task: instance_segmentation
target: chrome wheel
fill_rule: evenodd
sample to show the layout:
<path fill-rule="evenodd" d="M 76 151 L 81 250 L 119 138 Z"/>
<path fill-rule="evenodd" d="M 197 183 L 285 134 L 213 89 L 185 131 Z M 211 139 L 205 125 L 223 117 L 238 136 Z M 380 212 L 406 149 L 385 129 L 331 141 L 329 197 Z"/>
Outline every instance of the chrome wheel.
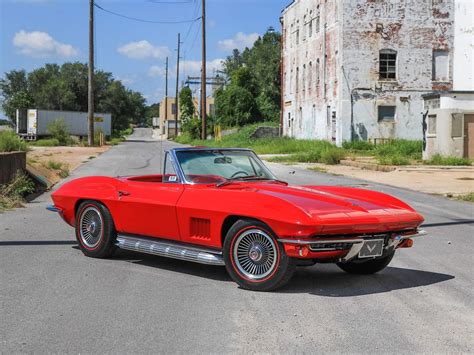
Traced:
<path fill-rule="evenodd" d="M 240 273 L 249 279 L 256 280 L 264 279 L 274 271 L 277 263 L 277 247 L 273 238 L 260 229 L 250 229 L 241 234 L 236 241 L 233 250 L 233 256 L 236 267 Z"/>
<path fill-rule="evenodd" d="M 103 222 L 102 217 L 99 211 L 96 207 L 91 206 L 84 209 L 81 215 L 79 229 L 81 240 L 86 247 L 91 248 L 95 248 L 99 243 L 101 239 L 103 228 Z"/>

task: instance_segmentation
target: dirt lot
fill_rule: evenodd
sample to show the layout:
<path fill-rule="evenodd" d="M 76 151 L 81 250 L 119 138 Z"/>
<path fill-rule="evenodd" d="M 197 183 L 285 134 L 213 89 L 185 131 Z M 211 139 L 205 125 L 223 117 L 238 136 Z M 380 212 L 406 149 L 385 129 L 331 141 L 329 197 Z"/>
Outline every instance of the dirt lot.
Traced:
<path fill-rule="evenodd" d="M 31 151 L 27 153 L 27 163 L 28 167 L 34 174 L 43 178 L 48 181 L 48 185 L 52 185 L 56 183 L 62 178 L 68 176 L 70 172 L 77 168 L 80 164 L 96 157 L 110 148 L 109 146 L 105 146 L 101 147 L 32 147 Z"/>
<path fill-rule="evenodd" d="M 474 191 L 474 167 L 450 167 L 418 166 L 410 166 L 398 167 L 395 171 L 387 172 L 373 171 L 350 166 L 317 164 L 296 164 L 299 166 L 303 166 L 309 169 L 313 169 L 333 174 L 346 176 L 409 189 L 426 193 L 443 195 L 448 196 L 466 194 Z"/>

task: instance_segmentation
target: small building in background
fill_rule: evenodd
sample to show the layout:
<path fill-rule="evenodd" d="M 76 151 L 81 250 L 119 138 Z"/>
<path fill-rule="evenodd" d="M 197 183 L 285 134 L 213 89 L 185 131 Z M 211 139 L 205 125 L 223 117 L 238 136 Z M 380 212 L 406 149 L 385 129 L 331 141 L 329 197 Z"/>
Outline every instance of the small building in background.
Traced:
<path fill-rule="evenodd" d="M 178 135 L 180 131 L 180 115 L 179 108 L 177 112 L 177 110 L 175 97 L 164 97 L 160 103 L 159 116 L 159 124 L 157 128 L 160 130 L 160 134 L 167 138 L 171 138 L 176 136 L 176 117 L 178 117 Z M 208 115 L 215 115 L 214 97 L 207 97 L 206 103 L 207 107 L 206 111 Z M 194 97 L 193 101 L 195 109 L 197 115 L 199 111 L 199 102 L 198 98 Z"/>
<path fill-rule="evenodd" d="M 453 90 L 442 92 L 437 91 L 424 95 L 423 136 L 423 159 L 428 160 L 437 154 L 445 156 L 474 159 L 474 2 L 470 0 L 455 0 L 454 42 L 453 77 Z"/>
<path fill-rule="evenodd" d="M 282 109 L 281 126 L 284 135 L 304 139 L 325 139 L 341 145 L 343 141 L 403 138 L 408 139 L 423 139 L 423 95 L 436 91 L 448 91 L 453 89 L 455 0 L 326 0 L 295 0 L 282 11 Z"/>

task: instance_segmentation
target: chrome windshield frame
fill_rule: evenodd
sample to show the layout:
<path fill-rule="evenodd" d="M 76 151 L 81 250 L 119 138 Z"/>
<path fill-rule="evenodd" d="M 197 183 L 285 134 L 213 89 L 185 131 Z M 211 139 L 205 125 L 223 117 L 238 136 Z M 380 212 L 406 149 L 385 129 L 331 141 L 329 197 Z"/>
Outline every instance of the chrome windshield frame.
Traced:
<path fill-rule="evenodd" d="M 168 151 L 172 159 L 173 165 L 181 183 L 191 185 L 195 185 L 206 184 L 208 183 L 196 183 L 192 181 L 187 180 L 183 169 L 182 168 L 177 156 L 177 152 L 186 151 L 211 151 L 209 152 L 218 151 L 240 151 L 247 152 L 260 164 L 262 168 L 268 175 L 274 179 L 277 179 L 275 175 L 268 168 L 253 150 L 245 148 L 208 148 L 173 148 Z M 164 163 L 164 168 L 165 170 L 166 165 Z M 163 169 L 163 173 L 166 171 Z"/>

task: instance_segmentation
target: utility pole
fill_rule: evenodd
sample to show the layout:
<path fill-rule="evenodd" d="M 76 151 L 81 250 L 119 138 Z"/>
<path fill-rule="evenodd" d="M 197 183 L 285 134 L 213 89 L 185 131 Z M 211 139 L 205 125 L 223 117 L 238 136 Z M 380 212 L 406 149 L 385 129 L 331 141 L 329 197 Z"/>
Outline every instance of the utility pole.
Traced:
<path fill-rule="evenodd" d="M 168 124 L 167 122 L 168 116 L 167 118 L 168 108 L 167 104 L 168 96 L 168 57 L 166 57 L 166 63 L 165 86 L 165 101 L 164 106 L 165 104 L 164 115 L 164 120 L 166 125 Z"/>
<path fill-rule="evenodd" d="M 94 146 L 94 82 L 93 84 L 94 78 L 94 0 L 89 0 L 89 53 L 88 76 L 88 142 L 89 146 Z"/>
<path fill-rule="evenodd" d="M 179 102 L 179 77 L 180 57 L 180 43 L 181 45 L 180 38 L 180 33 L 178 33 L 178 37 L 177 58 L 177 63 L 176 84 L 176 95 L 175 102 L 176 106 L 175 115 L 175 135 L 178 136 L 178 122 Z"/>
<path fill-rule="evenodd" d="M 201 83 L 201 110 L 202 130 L 202 134 L 201 138 L 204 140 L 207 138 L 206 113 L 207 102 L 206 97 L 206 22 L 205 0 L 202 0 L 202 19 L 201 17 L 202 23 L 202 60 Z"/>

